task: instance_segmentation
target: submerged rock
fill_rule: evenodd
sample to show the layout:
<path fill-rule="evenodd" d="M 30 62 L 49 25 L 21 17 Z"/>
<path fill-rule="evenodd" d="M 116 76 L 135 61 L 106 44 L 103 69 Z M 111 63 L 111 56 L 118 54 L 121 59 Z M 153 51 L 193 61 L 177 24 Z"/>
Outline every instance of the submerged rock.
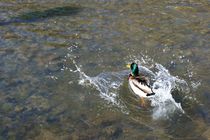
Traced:
<path fill-rule="evenodd" d="M 60 139 L 57 135 L 50 131 L 44 129 L 42 130 L 41 131 L 39 135 L 35 137 L 35 140 L 59 140 Z"/>
<path fill-rule="evenodd" d="M 34 95 L 32 96 L 31 96 L 27 102 L 27 107 L 28 109 L 32 109 L 36 108 L 38 110 L 45 110 L 49 108 L 50 107 L 49 102 L 48 100 L 41 96 L 38 96 Z"/>
<path fill-rule="evenodd" d="M 4 112 L 8 112 L 12 110 L 13 109 L 13 105 L 10 103 L 4 103 L 1 107 L 0 109 Z"/>
<path fill-rule="evenodd" d="M 81 37 L 81 38 L 90 40 L 91 38 L 92 40 L 92 36 L 86 33 L 84 33 L 80 35 Z"/>
<path fill-rule="evenodd" d="M 201 135 L 207 139 L 209 139 L 210 137 L 210 128 L 209 128 Z"/>
<path fill-rule="evenodd" d="M 114 138 L 115 139 L 119 137 L 120 137 L 123 132 L 123 129 L 119 127 L 111 126 L 109 127 L 107 127 L 102 131 L 105 135 L 111 137 L 109 138 Z"/>

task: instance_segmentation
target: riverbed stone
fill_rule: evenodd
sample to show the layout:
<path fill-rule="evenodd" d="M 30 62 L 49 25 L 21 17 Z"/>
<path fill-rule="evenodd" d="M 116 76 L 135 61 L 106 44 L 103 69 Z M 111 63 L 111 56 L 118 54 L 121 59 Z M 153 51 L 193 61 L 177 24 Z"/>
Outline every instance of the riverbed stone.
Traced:
<path fill-rule="evenodd" d="M 83 33 L 79 36 L 81 36 L 81 38 L 90 40 L 91 38 L 92 40 L 92 36 L 86 33 Z"/>
<path fill-rule="evenodd" d="M 3 104 L 0 109 L 4 111 L 4 112 L 8 112 L 12 110 L 13 109 L 13 105 L 10 103 L 3 103 Z"/>
<path fill-rule="evenodd" d="M 202 135 L 203 137 L 208 139 L 209 140 L 210 138 L 210 128 L 208 128 Z"/>
<path fill-rule="evenodd" d="M 50 107 L 49 102 L 48 100 L 41 96 L 33 95 L 32 95 L 27 102 L 27 108 L 30 109 L 36 108 L 36 109 L 40 110 L 44 110 L 49 108 Z"/>
<path fill-rule="evenodd" d="M 48 130 L 43 129 L 43 131 L 42 129 L 39 135 L 35 137 L 35 140 L 59 140 L 60 139 L 57 135 L 52 132 Z"/>

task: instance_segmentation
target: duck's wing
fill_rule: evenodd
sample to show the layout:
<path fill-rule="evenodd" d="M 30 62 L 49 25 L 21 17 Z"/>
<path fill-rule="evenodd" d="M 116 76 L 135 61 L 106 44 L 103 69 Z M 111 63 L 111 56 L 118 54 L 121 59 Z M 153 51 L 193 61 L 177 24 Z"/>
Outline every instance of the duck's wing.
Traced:
<path fill-rule="evenodd" d="M 133 79 L 130 78 L 129 80 L 129 84 L 131 89 L 134 93 L 140 97 L 148 97 L 146 95 L 148 94 L 146 93 L 142 90 L 141 91 L 141 87 L 140 89 L 139 87 L 135 81 L 137 80 Z"/>
<path fill-rule="evenodd" d="M 152 94 L 153 92 L 151 88 L 146 82 L 147 81 L 143 81 L 139 82 L 138 80 L 134 79 L 132 79 L 133 84 L 140 90 L 144 92 L 146 94 Z"/>

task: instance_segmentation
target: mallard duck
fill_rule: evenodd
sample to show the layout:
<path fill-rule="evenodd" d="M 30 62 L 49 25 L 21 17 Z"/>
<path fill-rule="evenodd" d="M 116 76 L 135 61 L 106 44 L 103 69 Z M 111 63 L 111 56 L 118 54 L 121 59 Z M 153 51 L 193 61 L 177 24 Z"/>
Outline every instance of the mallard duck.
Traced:
<path fill-rule="evenodd" d="M 131 73 L 129 75 L 128 79 L 130 88 L 131 88 L 134 93 L 140 97 L 144 105 L 144 101 L 143 98 L 147 98 L 149 96 L 155 95 L 155 94 L 152 89 L 150 85 L 149 84 L 149 80 L 145 76 L 141 76 L 139 73 L 138 65 L 135 63 L 131 63 L 133 64 L 128 64 L 127 67 L 131 69 Z"/>

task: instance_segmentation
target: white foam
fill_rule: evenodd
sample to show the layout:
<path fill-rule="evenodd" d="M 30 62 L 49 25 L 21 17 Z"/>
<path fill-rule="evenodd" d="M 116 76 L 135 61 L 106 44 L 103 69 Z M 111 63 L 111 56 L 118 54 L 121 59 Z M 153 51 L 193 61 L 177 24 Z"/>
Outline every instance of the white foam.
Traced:
<path fill-rule="evenodd" d="M 149 58 L 146 59 L 142 58 L 140 60 L 138 59 L 131 62 L 136 62 L 139 64 L 143 63 L 143 64 L 148 66 L 147 67 L 141 66 L 139 67 L 140 72 L 145 73 L 150 76 L 153 81 L 153 87 L 152 85 L 153 90 L 156 94 L 153 96 L 149 97 L 153 111 L 152 114 L 153 119 L 166 118 L 168 118 L 173 112 L 178 111 L 184 113 L 184 110 L 182 108 L 180 103 L 176 103 L 172 96 L 171 92 L 175 87 L 179 90 L 186 89 L 188 89 L 188 85 L 185 81 L 171 75 L 170 74 L 166 68 L 165 68 L 160 64 L 155 64 L 153 60 L 149 59 Z M 78 81 L 79 84 L 85 86 L 92 86 L 96 88 L 99 92 L 100 97 L 101 97 L 107 101 L 107 102 L 117 106 L 117 107 L 121 108 L 122 111 L 127 114 L 129 111 L 124 102 L 119 98 L 118 94 L 120 86 L 123 84 L 124 79 L 129 73 L 128 69 L 123 71 L 117 72 L 106 72 L 101 73 L 94 77 L 91 77 L 81 70 L 82 67 L 77 65 L 75 61 L 74 62 L 74 57 L 73 55 L 69 55 L 66 57 L 71 59 L 76 68 L 76 70 L 72 70 L 71 68 L 68 68 L 69 71 L 76 73 L 78 72 L 80 77 Z M 151 62 L 151 64 L 149 67 L 147 64 L 147 60 Z M 156 70 L 156 72 L 154 72 L 154 67 Z M 71 47 L 70 50 L 72 50 Z"/>
<path fill-rule="evenodd" d="M 151 101 L 151 105 L 153 108 L 153 119 L 168 118 L 170 114 L 178 110 L 179 111 L 183 113 L 185 112 L 182 108 L 180 103 L 176 103 L 171 94 L 172 91 L 179 83 L 182 84 L 184 83 L 186 86 L 186 82 L 183 80 L 178 79 L 177 77 L 171 76 L 167 69 L 165 69 L 162 65 L 158 64 L 156 64 L 156 69 L 159 70 L 155 73 L 145 67 L 140 67 L 140 71 L 143 71 L 148 73 L 152 76 L 154 77 L 155 81 L 153 84 L 153 91 L 156 93 L 155 96 L 152 96 L 148 99 Z M 85 74 L 85 73 L 80 70 L 82 69 L 78 67 L 74 61 L 77 70 L 73 72 L 79 72 L 80 74 L 79 84 L 86 86 L 94 86 L 99 92 L 101 97 L 111 103 L 121 108 L 124 112 L 128 113 L 129 112 L 124 104 L 119 98 L 117 93 L 119 88 L 123 83 L 123 81 L 124 77 L 128 75 L 128 71 L 112 72 L 101 73 L 98 75 L 94 77 L 90 77 Z"/>
<path fill-rule="evenodd" d="M 117 93 L 119 89 L 119 88 L 123 83 L 123 81 L 126 74 L 127 76 L 129 72 L 126 70 L 118 72 L 111 72 L 101 73 L 98 75 L 94 77 L 87 76 L 75 62 L 74 60 L 73 63 L 75 64 L 76 70 L 73 72 L 79 72 L 80 76 L 80 78 L 78 82 L 80 85 L 89 86 L 94 86 L 99 92 L 101 97 L 110 103 L 117 106 L 117 107 L 121 108 L 122 112 L 128 114 L 128 110 L 127 110 L 125 105 L 124 104 L 119 98 L 118 94 Z"/>
<path fill-rule="evenodd" d="M 178 83 L 183 84 L 183 82 L 186 86 L 186 82 L 175 77 L 170 75 L 170 74 L 167 69 L 165 69 L 162 65 L 158 64 L 156 64 L 156 68 L 158 69 L 158 72 L 156 72 L 155 81 L 153 85 L 153 90 L 156 94 L 151 99 L 150 97 L 151 102 L 151 106 L 153 106 L 154 107 L 153 112 L 153 118 L 155 119 L 164 118 L 168 118 L 170 114 L 176 111 L 177 110 L 182 111 L 180 112 L 184 113 L 184 111 L 182 108 L 180 103 L 176 103 L 171 93 L 173 89 L 177 86 Z"/>
<path fill-rule="evenodd" d="M 189 92 L 189 88 L 187 83 L 185 82 L 187 81 L 182 80 L 177 77 L 170 75 L 169 71 L 164 67 L 160 64 L 155 63 L 157 64 L 149 66 L 147 66 L 153 69 L 157 69 L 152 71 L 146 67 L 142 66 L 142 61 L 144 63 L 148 62 L 143 58 L 140 59 L 145 61 L 134 60 L 131 62 L 135 62 L 137 63 L 142 67 L 139 67 L 140 72 L 141 72 L 150 76 L 150 78 L 154 81 L 152 86 L 153 90 L 156 94 L 154 96 L 150 96 L 149 99 L 151 101 L 151 105 L 153 108 L 153 110 L 152 115 L 153 119 L 167 119 L 172 114 L 176 111 L 178 111 L 182 113 L 184 113 L 184 111 L 181 106 L 181 104 L 176 102 L 172 96 L 171 92 L 176 88 L 177 89 L 182 92 L 187 93 Z M 152 61 L 154 64 L 154 61 L 150 60 L 148 61 Z M 155 71 L 157 72 L 152 72 Z"/>

